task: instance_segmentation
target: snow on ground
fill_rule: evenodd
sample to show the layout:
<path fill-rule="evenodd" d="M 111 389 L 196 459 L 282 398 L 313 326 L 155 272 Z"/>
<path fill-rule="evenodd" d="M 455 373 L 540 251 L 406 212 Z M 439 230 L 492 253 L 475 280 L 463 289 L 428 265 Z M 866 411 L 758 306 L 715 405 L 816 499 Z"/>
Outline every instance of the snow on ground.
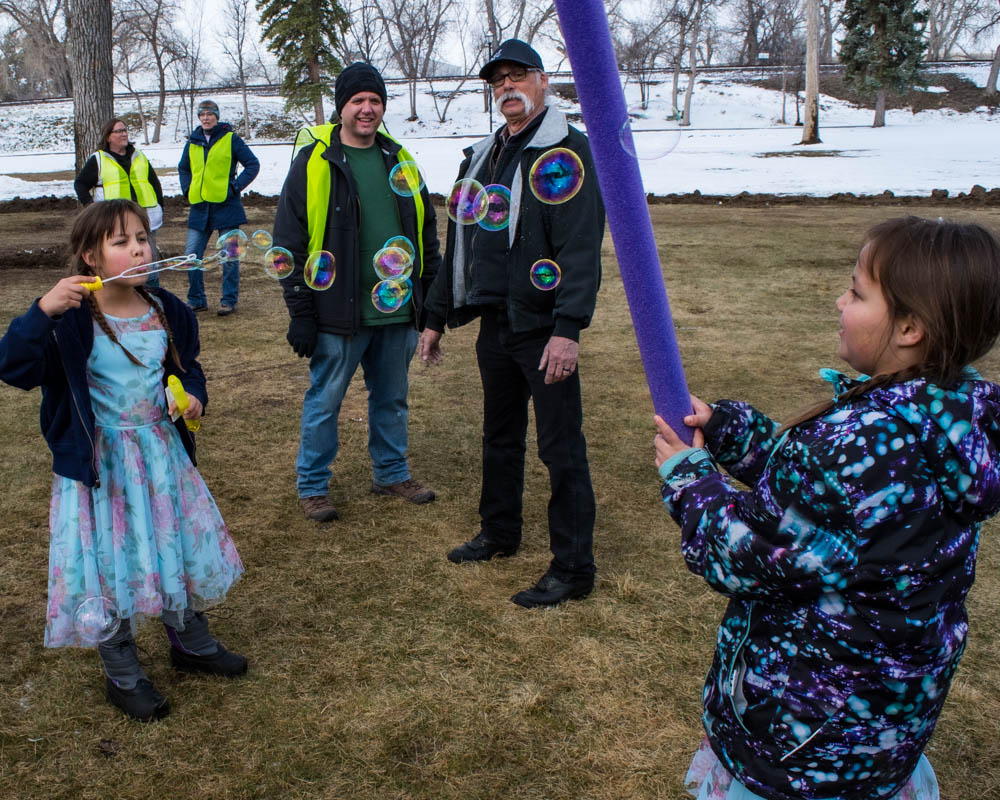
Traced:
<path fill-rule="evenodd" d="M 932 190 L 967 191 L 975 184 L 998 186 L 996 142 L 1000 140 L 1000 116 L 983 107 L 971 113 L 888 111 L 885 129 L 871 129 L 873 112 L 820 95 L 820 145 L 798 147 L 802 129 L 781 122 L 782 94 L 739 82 L 740 78 L 759 77 L 755 70 L 700 74 L 692 105 L 692 127 L 682 131 L 670 120 L 670 79 L 655 86 L 648 110 L 638 109 L 638 86 L 626 84 L 641 169 L 646 192 L 661 194 L 693 192 L 728 195 L 744 192 L 825 196 L 836 193 L 877 194 L 886 190 L 905 195 L 929 195 Z M 480 81 L 467 81 L 449 106 L 445 123 L 438 122 L 430 87 L 424 86 L 418 96 L 418 121 L 407 122 L 409 108 L 405 84 L 390 84 L 386 125 L 395 137 L 402 139 L 419 163 L 431 191 L 446 194 L 455 177 L 463 148 L 488 132 L 490 125 Z M 0 107 L 0 198 L 73 195 L 71 179 L 34 181 L 18 175 L 72 171 L 71 102 Z M 168 107 L 160 144 L 142 147 L 159 173 L 167 195 L 180 193 L 176 169 L 186 131 L 175 102 Z M 279 193 L 292 153 L 288 142 L 253 138 L 249 143 L 261 161 L 261 173 L 250 188 L 266 196 Z M 251 120 L 286 118 L 281 97 L 265 96 L 251 98 Z M 243 108 L 238 94 L 215 95 L 226 119 Z M 986 64 L 950 69 L 983 86 L 989 68 Z M 556 97 L 554 101 L 569 114 L 579 114 L 579 105 Z M 788 96 L 785 120 L 795 121 L 794 99 Z M 135 111 L 132 102 L 121 100 L 117 113 Z M 456 87 L 455 81 L 434 83 L 438 92 Z M 495 108 L 491 117 L 494 127 L 502 121 Z M 553 77 L 553 85 L 567 80 Z"/>

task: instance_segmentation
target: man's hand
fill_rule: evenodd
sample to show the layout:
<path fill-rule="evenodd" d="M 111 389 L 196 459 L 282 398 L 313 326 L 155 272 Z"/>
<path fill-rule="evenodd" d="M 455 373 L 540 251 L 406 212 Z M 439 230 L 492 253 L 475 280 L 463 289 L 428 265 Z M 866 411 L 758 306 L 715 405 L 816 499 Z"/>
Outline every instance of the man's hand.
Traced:
<path fill-rule="evenodd" d="M 300 357 L 311 358 L 316 348 L 318 337 L 318 333 L 316 321 L 309 317 L 293 317 L 290 321 L 289 328 L 286 338 L 295 353 Z"/>
<path fill-rule="evenodd" d="M 579 346 L 577 341 L 568 338 L 552 335 L 545 347 L 538 367 L 539 371 L 545 371 L 545 384 L 551 384 L 564 380 L 571 376 L 575 370 L 577 365 Z"/>
<path fill-rule="evenodd" d="M 418 345 L 418 351 L 420 359 L 424 364 L 440 364 L 443 360 L 443 352 L 440 345 L 442 333 L 428 328 L 425 328 L 420 337 Z"/>

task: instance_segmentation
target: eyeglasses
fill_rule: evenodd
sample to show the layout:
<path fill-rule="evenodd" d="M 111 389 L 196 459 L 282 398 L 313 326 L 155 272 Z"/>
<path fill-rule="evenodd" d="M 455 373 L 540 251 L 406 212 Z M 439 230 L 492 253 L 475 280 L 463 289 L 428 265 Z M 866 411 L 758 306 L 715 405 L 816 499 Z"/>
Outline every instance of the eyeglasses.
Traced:
<path fill-rule="evenodd" d="M 119 129 L 114 129 L 109 133 L 116 134 L 127 134 L 127 128 L 123 128 Z"/>
<path fill-rule="evenodd" d="M 510 69 L 506 72 L 493 75 L 487 82 L 494 88 L 499 88 L 503 86 L 508 76 L 512 82 L 517 83 L 525 79 L 529 72 L 535 72 L 540 71 L 535 68 L 527 68 L 518 66 Z"/>

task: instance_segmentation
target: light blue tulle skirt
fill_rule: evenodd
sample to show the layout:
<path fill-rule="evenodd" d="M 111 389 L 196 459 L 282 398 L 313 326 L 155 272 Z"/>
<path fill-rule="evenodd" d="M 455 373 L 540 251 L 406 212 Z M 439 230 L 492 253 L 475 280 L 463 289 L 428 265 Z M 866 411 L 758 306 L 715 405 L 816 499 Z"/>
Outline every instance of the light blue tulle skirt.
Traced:
<path fill-rule="evenodd" d="M 685 779 L 685 787 L 691 796 L 699 800 L 766 800 L 759 795 L 751 791 L 732 776 L 711 749 L 707 739 L 704 739 L 693 759 Z M 916 769 L 908 781 L 891 800 L 939 800 L 939 791 L 936 776 L 926 756 L 921 756 Z"/>

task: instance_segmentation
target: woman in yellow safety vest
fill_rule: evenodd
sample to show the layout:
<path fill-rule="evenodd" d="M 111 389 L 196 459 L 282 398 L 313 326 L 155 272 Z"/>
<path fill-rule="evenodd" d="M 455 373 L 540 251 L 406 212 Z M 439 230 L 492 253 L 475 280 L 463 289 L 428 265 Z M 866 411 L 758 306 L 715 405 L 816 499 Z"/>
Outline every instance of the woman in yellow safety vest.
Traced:
<path fill-rule="evenodd" d="M 123 198 L 135 201 L 145 209 L 149 217 L 151 234 L 149 238 L 152 261 L 158 260 L 159 256 L 156 244 L 156 231 L 161 227 L 163 219 L 163 195 L 159 180 L 147 157 L 129 141 L 127 125 L 119 118 L 112 118 L 102 126 L 97 150 L 86 162 L 74 182 L 74 187 L 82 206 L 97 201 Z M 158 285 L 157 275 L 149 277 L 149 285 Z"/>

